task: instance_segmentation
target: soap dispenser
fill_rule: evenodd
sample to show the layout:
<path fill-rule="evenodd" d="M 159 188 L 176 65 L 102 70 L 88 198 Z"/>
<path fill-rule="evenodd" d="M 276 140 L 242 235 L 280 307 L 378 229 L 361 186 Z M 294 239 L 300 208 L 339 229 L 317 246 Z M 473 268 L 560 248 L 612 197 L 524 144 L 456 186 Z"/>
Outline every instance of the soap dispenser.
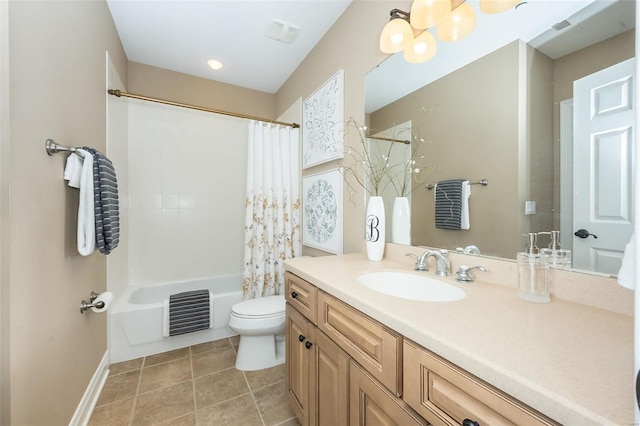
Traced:
<path fill-rule="evenodd" d="M 518 296 L 523 299 L 531 302 L 540 303 L 546 303 L 550 302 L 548 281 L 548 264 L 546 256 L 540 255 L 537 245 L 537 233 L 528 233 L 528 243 L 526 251 L 517 253 L 518 275 Z"/>
<path fill-rule="evenodd" d="M 540 254 L 547 257 L 547 260 L 550 267 L 569 270 L 571 267 L 571 257 L 572 255 L 570 250 L 562 249 L 560 242 L 560 231 L 552 231 L 548 232 L 540 232 L 539 234 L 550 234 L 550 242 L 548 248 L 544 248 L 540 249 Z"/>

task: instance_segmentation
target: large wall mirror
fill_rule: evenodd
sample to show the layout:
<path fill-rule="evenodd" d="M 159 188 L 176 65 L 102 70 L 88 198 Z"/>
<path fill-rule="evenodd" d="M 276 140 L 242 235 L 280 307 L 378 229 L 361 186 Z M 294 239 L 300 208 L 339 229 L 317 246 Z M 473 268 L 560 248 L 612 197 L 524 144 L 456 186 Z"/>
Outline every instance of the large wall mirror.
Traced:
<path fill-rule="evenodd" d="M 478 27 L 464 39 L 454 43 L 440 43 L 436 57 L 423 64 L 404 63 L 401 53 L 390 57 L 365 76 L 367 125 L 372 133 L 392 138 L 399 132 L 412 134 L 411 150 L 419 149 L 430 172 L 423 175 L 427 181 L 414 182 L 410 196 L 411 228 L 409 244 L 456 250 L 472 247 L 482 255 L 511 259 L 526 246 L 526 233 L 560 231 L 562 248 L 572 250 L 574 270 L 616 275 L 633 227 L 633 143 L 635 139 L 633 104 L 635 37 L 635 1 L 564 1 L 531 1 L 501 15 L 484 16 L 478 11 Z M 426 187 L 447 179 L 467 179 L 473 184 L 485 179 L 489 185 L 472 185 L 469 201 L 469 230 L 440 229 L 435 226 L 434 191 Z M 549 235 L 539 235 L 538 247 L 548 247 Z M 388 218 L 392 213 L 393 194 L 387 194 Z M 580 228 L 587 231 L 586 239 L 575 235 Z"/>

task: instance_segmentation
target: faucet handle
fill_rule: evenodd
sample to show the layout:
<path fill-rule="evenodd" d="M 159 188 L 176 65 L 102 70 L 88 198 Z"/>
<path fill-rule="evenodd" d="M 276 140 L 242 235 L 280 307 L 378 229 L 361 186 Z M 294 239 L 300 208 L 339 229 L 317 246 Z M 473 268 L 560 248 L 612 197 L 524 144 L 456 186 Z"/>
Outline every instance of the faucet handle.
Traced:
<path fill-rule="evenodd" d="M 483 266 L 477 266 L 471 267 L 464 265 L 460 265 L 456 273 L 456 280 L 460 282 L 473 282 L 475 277 L 475 276 L 469 272 L 474 269 L 478 269 L 487 272 L 489 271 Z"/>
<path fill-rule="evenodd" d="M 423 254 L 423 256 L 418 256 L 412 253 L 406 253 L 406 256 L 410 256 L 416 259 L 415 265 L 414 268 L 416 271 L 428 271 L 427 262 L 426 264 L 426 259 Z"/>

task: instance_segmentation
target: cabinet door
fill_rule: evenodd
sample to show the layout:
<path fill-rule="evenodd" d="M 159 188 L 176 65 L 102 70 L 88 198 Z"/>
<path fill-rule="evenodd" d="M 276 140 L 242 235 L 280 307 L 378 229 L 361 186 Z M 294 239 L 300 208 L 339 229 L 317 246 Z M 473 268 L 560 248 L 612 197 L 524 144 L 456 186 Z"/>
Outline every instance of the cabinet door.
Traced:
<path fill-rule="evenodd" d="M 309 342 L 309 333 L 311 329 L 310 323 L 297 311 L 287 304 L 286 313 L 286 372 L 287 394 L 291 406 L 302 425 L 310 425 L 310 415 L 316 410 L 311 407 L 312 401 L 310 397 L 310 391 L 311 387 L 310 382 L 312 368 L 311 355 L 313 352 L 306 347 Z"/>
<path fill-rule="evenodd" d="M 409 406 L 388 391 L 358 366 L 352 362 L 350 368 L 350 424 L 361 426 L 385 426 L 400 425 L 404 426 L 421 425 L 427 425 L 426 421 L 418 416 Z"/>
<path fill-rule="evenodd" d="M 314 332 L 315 356 L 315 387 L 310 393 L 315 400 L 316 414 L 315 412 L 315 424 L 322 426 L 346 426 L 348 422 L 349 380 L 349 357 L 316 328 Z"/>
<path fill-rule="evenodd" d="M 403 398 L 407 403 L 432 424 L 438 426 L 460 425 L 466 418 L 482 425 L 510 426 L 515 425 L 539 426 L 556 424 L 554 422 L 488 384 L 478 379 L 465 371 L 412 342 L 404 340 L 404 389 Z"/>

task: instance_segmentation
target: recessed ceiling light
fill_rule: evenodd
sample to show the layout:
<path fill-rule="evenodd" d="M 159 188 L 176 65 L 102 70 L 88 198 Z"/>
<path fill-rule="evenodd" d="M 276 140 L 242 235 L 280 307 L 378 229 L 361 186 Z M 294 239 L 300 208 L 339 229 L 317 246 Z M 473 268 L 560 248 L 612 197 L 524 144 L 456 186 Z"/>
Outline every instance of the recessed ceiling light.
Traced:
<path fill-rule="evenodd" d="M 223 63 L 217 60 L 213 59 L 209 59 L 208 61 L 207 59 L 207 65 L 214 70 L 220 70 L 224 65 Z"/>

